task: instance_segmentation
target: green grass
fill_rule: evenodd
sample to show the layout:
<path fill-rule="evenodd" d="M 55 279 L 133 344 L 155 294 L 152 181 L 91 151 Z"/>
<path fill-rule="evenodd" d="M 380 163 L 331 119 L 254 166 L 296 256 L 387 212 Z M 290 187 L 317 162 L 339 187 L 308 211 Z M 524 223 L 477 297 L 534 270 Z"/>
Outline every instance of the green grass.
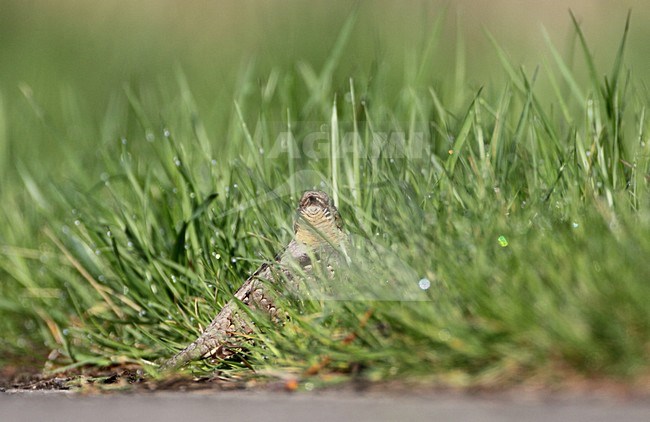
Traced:
<path fill-rule="evenodd" d="M 7 121 L 26 120 L 26 134 L 53 140 L 96 139 L 96 150 L 69 151 L 50 177 L 36 166 L 18 162 L 7 180 L 24 188 L 3 192 L 1 207 L 8 220 L 0 236 L 0 327 L 6 333 L 0 341 L 6 360 L 45 346 L 60 351 L 55 367 L 135 362 L 150 368 L 194 339 L 252 270 L 290 240 L 294 208 L 301 191 L 318 186 L 335 196 L 348 231 L 354 237 L 363 270 L 344 280 L 360 290 L 352 300 L 330 301 L 288 297 L 281 300 L 292 318 L 281 329 L 261 320 L 244 362 L 196 363 L 190 369 L 198 373 L 218 368 L 229 374 L 250 373 L 249 365 L 260 373 L 301 373 L 329 357 L 324 372 L 356 373 L 373 380 L 401 377 L 427 378 L 457 385 L 496 384 L 571 373 L 632 379 L 647 374 L 650 345 L 650 218 L 647 89 L 624 64 L 627 23 L 610 69 L 603 80 L 576 19 L 571 15 L 588 78 L 577 77 L 570 63 L 549 41 L 550 60 L 532 72 L 516 66 L 495 40 L 494 50 L 508 82 L 475 87 L 464 83 L 463 41 L 459 40 L 454 76 L 434 77 L 433 48 L 412 52 L 420 59 L 407 63 L 401 81 L 379 63 L 372 71 L 338 72 L 355 23 L 353 18 L 344 23 L 330 55 L 317 69 L 303 61 L 290 70 L 279 67 L 261 75 L 254 64 L 243 65 L 230 102 L 201 108 L 184 72 L 177 67 L 173 81 L 130 84 L 114 96 L 99 120 L 88 114 L 79 95 L 64 91 L 57 121 L 26 91 L 25 110 L 0 102 L 0 158 L 9 170 Z M 399 293 L 387 286 L 376 299 L 368 298 L 362 286 L 379 284 L 391 278 Z M 421 277 L 432 283 L 426 292 L 416 288 Z M 411 287 L 418 300 L 398 300 Z M 220 137 L 210 130 L 215 120 L 223 124 Z M 439 42 L 439 31 L 433 30 L 429 45 Z M 351 333 L 357 334 L 353 342 L 342 341 Z M 537 90 L 541 78 L 549 89 Z"/>

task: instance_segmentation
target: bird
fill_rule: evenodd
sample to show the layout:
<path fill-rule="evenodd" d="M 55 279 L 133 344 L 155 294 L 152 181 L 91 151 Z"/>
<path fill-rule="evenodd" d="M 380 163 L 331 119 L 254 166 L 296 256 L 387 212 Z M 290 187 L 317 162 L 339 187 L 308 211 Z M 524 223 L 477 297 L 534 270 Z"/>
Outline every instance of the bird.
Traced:
<path fill-rule="evenodd" d="M 251 325 L 240 308 L 240 304 L 265 313 L 275 322 L 281 319 L 281 312 L 276 305 L 273 298 L 280 282 L 295 280 L 298 273 L 308 273 L 312 271 L 315 263 L 324 263 L 332 272 L 332 267 L 342 255 L 348 260 L 346 250 L 348 238 L 344 231 L 341 217 L 337 208 L 330 197 L 324 191 L 310 190 L 304 192 L 299 201 L 293 226 L 294 236 L 287 246 L 276 256 L 274 262 L 263 263 L 242 285 L 195 341 L 161 365 L 161 371 L 165 371 L 177 369 L 194 360 L 210 358 L 226 358 L 234 354 L 233 349 L 238 348 L 236 333 L 250 334 L 252 330 Z"/>

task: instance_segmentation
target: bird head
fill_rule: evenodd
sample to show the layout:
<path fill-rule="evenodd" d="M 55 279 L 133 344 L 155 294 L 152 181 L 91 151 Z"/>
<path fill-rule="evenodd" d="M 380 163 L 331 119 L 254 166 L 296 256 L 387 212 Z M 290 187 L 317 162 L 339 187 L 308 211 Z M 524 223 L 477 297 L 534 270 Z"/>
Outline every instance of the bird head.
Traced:
<path fill-rule="evenodd" d="M 345 236 L 342 230 L 342 220 L 336 207 L 330 197 L 325 193 L 321 191 L 305 191 L 301 197 L 297 211 L 297 217 L 294 226 L 296 236 L 296 240 L 310 247 L 319 246 L 324 246 L 327 244 L 338 245 L 343 240 Z"/>

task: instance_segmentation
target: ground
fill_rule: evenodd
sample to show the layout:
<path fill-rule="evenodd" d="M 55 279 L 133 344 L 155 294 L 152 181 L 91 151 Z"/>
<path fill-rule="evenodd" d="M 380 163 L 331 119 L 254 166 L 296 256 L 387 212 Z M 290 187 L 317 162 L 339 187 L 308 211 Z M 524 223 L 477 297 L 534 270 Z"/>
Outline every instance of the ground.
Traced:
<path fill-rule="evenodd" d="M 46 374 L 31 368 L 19 368 L 7 366 L 0 370 L 0 392 L 40 391 L 65 391 L 92 394 L 120 392 L 133 392 L 228 391 L 243 390 L 257 392 L 336 391 L 358 393 L 377 393 L 407 395 L 414 393 L 450 393 L 489 397 L 495 395 L 504 397 L 521 395 L 538 398 L 560 396 L 600 396 L 620 400 L 638 400 L 650 398 L 650 378 L 640 379 L 636 381 L 588 378 L 567 374 L 566 378 L 555 381 L 528 380 L 520 383 L 511 382 L 501 385 L 462 387 L 442 384 L 425 380 L 407 379 L 373 382 L 361 377 L 340 377 L 330 374 L 304 379 L 279 374 L 253 374 L 249 377 L 241 376 L 234 378 L 218 371 L 211 376 L 194 376 L 182 373 L 157 379 L 148 377 L 138 365 L 117 365 L 107 368 L 81 368 L 61 373 Z"/>
<path fill-rule="evenodd" d="M 57 390 L 30 391 L 11 389 L 0 395 L 0 420 L 69 420 L 137 420 L 176 421 L 184 419 L 265 420 L 373 420 L 480 420 L 491 421 L 526 420 L 530 421 L 565 420 L 581 421 L 646 420 L 650 417 L 650 403 L 647 396 L 641 396 L 609 386 L 590 392 L 554 392 L 524 388 L 508 391 L 456 391 L 432 387 L 419 389 L 407 388 L 401 383 L 395 384 L 367 385 L 363 391 L 349 384 L 325 391 L 291 393 L 264 388 L 239 391 L 223 391 L 224 384 L 212 382 L 182 382 L 159 387 L 179 389 L 210 386 L 200 391 L 186 392 L 161 391 L 129 393 L 95 394 L 98 390 L 86 390 L 89 394 Z M 49 386 L 61 385 L 54 381 Z"/>

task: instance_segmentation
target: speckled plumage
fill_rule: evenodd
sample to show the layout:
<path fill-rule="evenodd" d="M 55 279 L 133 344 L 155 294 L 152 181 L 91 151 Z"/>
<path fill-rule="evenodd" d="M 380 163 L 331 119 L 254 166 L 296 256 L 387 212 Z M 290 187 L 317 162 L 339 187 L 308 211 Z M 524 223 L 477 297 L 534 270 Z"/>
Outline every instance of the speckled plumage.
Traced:
<path fill-rule="evenodd" d="M 177 368 L 193 360 L 212 357 L 223 358 L 232 354 L 231 348 L 238 346 L 233 334 L 238 333 L 246 334 L 252 331 L 248 323 L 238 308 L 239 301 L 247 306 L 267 313 L 271 319 L 278 319 L 279 311 L 275 305 L 268 284 L 279 282 L 280 271 L 286 280 L 294 278 L 291 267 L 297 264 L 308 272 L 311 267 L 311 257 L 321 259 L 338 253 L 341 249 L 345 250 L 346 236 L 342 229 L 342 222 L 338 211 L 327 194 L 320 191 L 307 191 L 301 196 L 294 225 L 294 238 L 278 256 L 274 264 L 265 263 L 247 279 L 234 295 L 236 299 L 228 302 L 221 310 L 197 340 L 163 364 L 160 369 L 166 370 Z"/>

